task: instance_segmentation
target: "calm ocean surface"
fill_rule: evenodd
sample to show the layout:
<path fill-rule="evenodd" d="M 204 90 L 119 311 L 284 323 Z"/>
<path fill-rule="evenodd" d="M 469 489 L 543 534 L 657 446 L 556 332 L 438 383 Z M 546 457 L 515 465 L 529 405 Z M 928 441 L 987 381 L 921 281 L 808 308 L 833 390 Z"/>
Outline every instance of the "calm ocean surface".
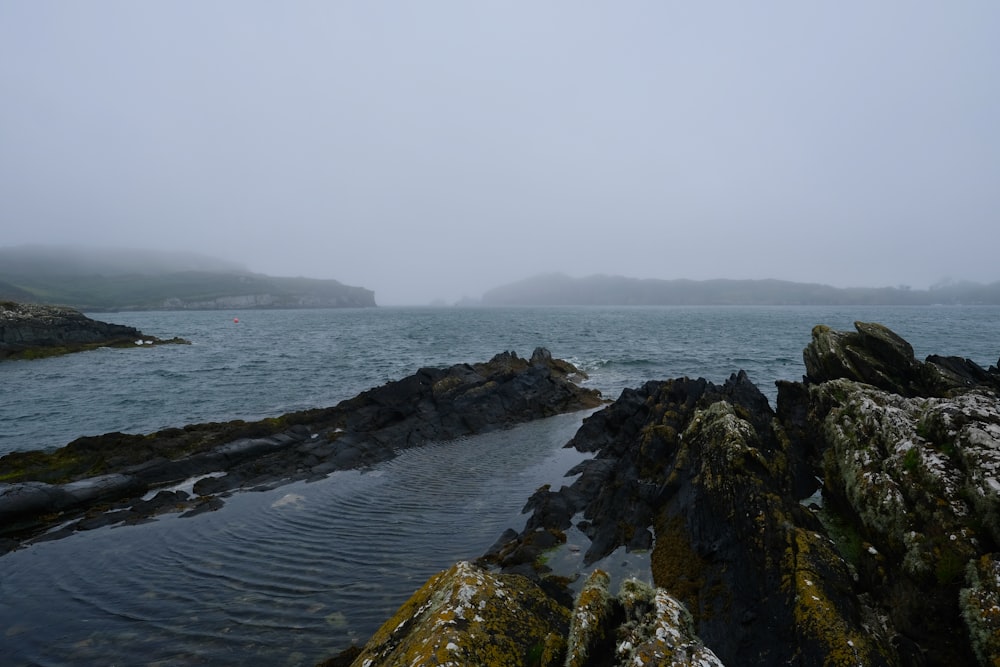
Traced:
<path fill-rule="evenodd" d="M 480 556 L 506 527 L 522 528 L 524 500 L 542 483 L 560 484 L 581 455 L 562 449 L 584 416 L 577 413 L 503 431 L 413 450 L 372 470 L 339 472 L 322 481 L 233 496 L 222 510 L 188 519 L 167 517 L 139 526 L 96 530 L 0 556 L 0 635 L 5 665 L 157 664 L 164 665 L 310 665 L 356 641 L 363 641 L 431 574 L 459 559 Z M 815 323 L 850 330 L 854 320 L 882 322 L 910 341 L 919 359 L 933 353 L 969 357 L 986 368 L 1000 357 L 1000 308 L 679 307 L 675 308 L 436 309 L 390 308 L 351 310 L 164 312 L 95 314 L 96 319 L 132 325 L 153 336 L 188 338 L 193 345 L 89 352 L 58 358 L 0 364 L 0 452 L 61 446 L 80 436 L 116 431 L 139 433 L 199 422 L 262 418 L 300 409 L 330 405 L 422 367 L 484 361 L 506 349 L 527 357 L 539 345 L 591 374 L 588 383 L 610 398 L 647 380 L 690 375 L 719 382 L 743 368 L 773 401 L 775 379 L 801 379 L 802 353 Z M 615 554 L 614 568 L 636 567 L 625 554 Z"/>

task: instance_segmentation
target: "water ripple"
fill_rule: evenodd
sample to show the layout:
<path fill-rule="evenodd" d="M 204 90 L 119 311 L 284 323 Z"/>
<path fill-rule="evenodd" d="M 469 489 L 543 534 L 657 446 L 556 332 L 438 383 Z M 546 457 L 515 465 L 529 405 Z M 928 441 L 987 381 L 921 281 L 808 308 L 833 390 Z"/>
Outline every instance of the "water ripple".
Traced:
<path fill-rule="evenodd" d="M 526 497 L 543 483 L 557 483 L 582 455 L 562 448 L 578 427 L 582 414 L 552 418 L 513 429 L 410 450 L 368 472 L 344 471 L 319 482 L 292 484 L 270 492 L 236 494 L 221 511 L 187 519 L 169 518 L 137 526 L 97 530 L 5 555 L 0 633 L 23 626 L 9 641 L 9 664 L 55 663 L 92 664 L 162 662 L 166 664 L 241 664 L 251 660 L 267 664 L 311 664 L 355 641 L 362 641 L 432 574 L 459 559 L 480 555 L 506 528 L 523 526 L 522 506 Z"/>

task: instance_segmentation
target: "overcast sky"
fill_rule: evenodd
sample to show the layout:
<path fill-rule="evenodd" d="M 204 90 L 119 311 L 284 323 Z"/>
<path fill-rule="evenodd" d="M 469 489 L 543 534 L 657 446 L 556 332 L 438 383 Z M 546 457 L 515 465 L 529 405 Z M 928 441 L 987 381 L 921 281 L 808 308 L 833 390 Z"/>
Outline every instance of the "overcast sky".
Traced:
<path fill-rule="evenodd" d="M 776 278 L 844 286 L 930 285 L 944 278 L 1000 281 L 1000 1 L 866 2 L 469 2 L 74 1 L 2 0 L 0 4 L 0 244 L 69 243 L 197 251 L 243 263 L 258 272 L 328 278 L 373 289 L 380 305 L 451 301 L 539 273 L 614 274 L 644 278 Z"/>

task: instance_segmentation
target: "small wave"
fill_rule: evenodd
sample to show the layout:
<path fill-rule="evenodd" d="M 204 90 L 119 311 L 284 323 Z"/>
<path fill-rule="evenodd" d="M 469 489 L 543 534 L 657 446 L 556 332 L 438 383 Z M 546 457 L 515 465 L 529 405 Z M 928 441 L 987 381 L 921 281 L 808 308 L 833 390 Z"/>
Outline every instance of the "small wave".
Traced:
<path fill-rule="evenodd" d="M 655 366 L 659 363 L 649 359 L 644 358 L 626 359 L 607 359 L 603 358 L 593 359 L 580 359 L 571 357 L 567 360 L 581 370 L 587 372 L 617 368 L 637 368 Z"/>
<path fill-rule="evenodd" d="M 188 374 L 165 368 L 158 368 L 152 373 L 157 377 L 182 380 L 186 378 Z"/>

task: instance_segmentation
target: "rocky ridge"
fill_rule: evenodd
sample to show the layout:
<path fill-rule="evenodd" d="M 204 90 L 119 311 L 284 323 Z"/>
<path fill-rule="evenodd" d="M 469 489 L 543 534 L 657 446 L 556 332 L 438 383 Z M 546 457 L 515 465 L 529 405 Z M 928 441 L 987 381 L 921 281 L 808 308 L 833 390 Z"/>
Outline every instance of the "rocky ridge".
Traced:
<path fill-rule="evenodd" d="M 65 307 L 0 301 L 0 360 L 52 356 L 102 347 L 132 347 L 189 342 L 179 338 L 164 340 L 144 334 L 136 328 L 94 320 L 71 308 Z"/>
<path fill-rule="evenodd" d="M 507 532 L 478 562 L 432 580 L 385 625 L 352 663 L 361 667 L 402 664 L 565 665 L 922 665 L 1000 664 L 1000 370 L 955 357 L 932 356 L 920 363 L 905 340 L 881 325 L 858 322 L 853 333 L 817 326 L 803 354 L 807 372 L 802 382 L 780 382 L 776 411 L 741 371 L 721 385 L 690 377 L 644 384 L 587 418 L 569 445 L 594 456 L 567 473 L 577 478 L 556 491 L 545 486 L 528 499 L 525 529 Z M 649 550 L 651 588 L 631 581 L 614 597 L 600 572 L 561 572 L 550 569 L 572 527 L 590 538 L 583 562 L 590 565 L 618 549 Z M 550 609 L 531 635 L 499 633 L 495 653 L 478 653 L 486 628 L 501 618 L 529 619 L 537 608 Z M 502 581 L 531 582 L 563 611 L 495 592 Z M 465 623 L 469 601 L 499 597 L 514 607 L 495 617 L 484 607 L 475 623 Z M 575 596 L 567 586 L 575 576 L 590 577 Z M 643 590 L 641 619 L 632 612 L 635 590 Z M 459 570 L 465 579 L 456 596 L 451 580 Z M 421 600 L 439 601 L 431 615 Z"/>
<path fill-rule="evenodd" d="M 16 452 L 0 458 L 0 552 L 15 548 L 27 540 L 56 538 L 73 532 L 121 522 L 137 522 L 162 512 L 196 513 L 220 507 L 226 494 L 238 489 L 262 489 L 297 480 L 320 478 L 335 470 L 362 467 L 393 457 L 400 449 L 504 427 L 537 418 L 601 405 L 600 393 L 575 384 L 584 375 L 569 363 L 553 358 L 548 351 L 539 347 L 528 360 L 507 351 L 484 363 L 455 365 L 448 368 L 422 368 L 411 376 L 364 392 L 333 407 L 309 410 L 249 423 L 240 421 L 191 425 L 147 434 L 112 433 L 79 439 L 53 452 Z"/>

